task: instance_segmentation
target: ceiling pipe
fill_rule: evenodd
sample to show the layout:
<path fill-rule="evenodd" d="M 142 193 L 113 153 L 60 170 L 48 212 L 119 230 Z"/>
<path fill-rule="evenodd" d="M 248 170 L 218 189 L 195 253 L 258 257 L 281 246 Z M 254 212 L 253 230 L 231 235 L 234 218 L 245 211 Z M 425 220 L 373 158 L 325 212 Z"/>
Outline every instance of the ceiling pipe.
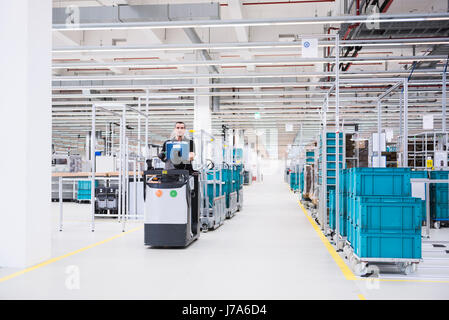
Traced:
<path fill-rule="evenodd" d="M 424 16 L 421 14 L 400 14 L 382 15 L 377 18 L 374 18 L 368 15 L 350 16 L 332 16 L 316 17 L 294 18 L 245 19 L 227 20 L 209 20 L 175 21 L 158 21 L 118 23 L 103 23 L 67 24 L 53 24 L 52 31 L 108 30 L 147 29 L 191 28 L 189 27 L 200 28 L 233 27 L 240 26 L 264 26 L 287 25 L 304 25 L 350 23 L 361 23 L 369 21 L 373 23 L 380 22 L 410 22 L 433 21 L 449 21 L 449 13 L 429 13 Z"/>
<path fill-rule="evenodd" d="M 243 65 L 277 65 L 309 63 L 329 63 L 334 64 L 335 60 L 332 58 L 300 58 L 296 59 L 258 60 L 248 60 L 228 61 L 222 60 L 200 61 L 174 61 L 156 62 L 134 63 L 125 62 L 77 63 L 60 63 L 52 65 L 52 69 L 98 68 L 124 68 L 149 67 L 188 66 L 204 66 Z M 368 62 L 391 61 L 445 61 L 447 57 L 442 55 L 440 56 L 400 56 L 376 57 L 341 58 L 341 62 Z"/>
<path fill-rule="evenodd" d="M 386 12 L 390 6 L 393 1 L 394 0 L 386 0 L 383 4 L 379 9 L 379 10 L 381 14 Z M 349 34 L 351 29 L 355 30 L 355 34 L 359 28 L 360 24 L 358 23 L 353 25 L 348 28 L 348 31 L 343 39 L 344 41 Z M 355 52 L 353 53 L 353 57 L 354 57 L 358 56 L 359 51 L 362 50 L 362 46 L 356 46 L 355 48 L 354 46 Z M 356 7 L 357 15 L 360 15 L 360 0 L 356 0 Z M 342 67 L 342 71 L 346 71 L 351 67 L 352 63 L 347 63 L 346 66 Z M 348 54 L 349 52 L 349 47 L 347 52 Z M 378 6 L 378 1 L 377 4 Z"/>
<path fill-rule="evenodd" d="M 99 52 L 144 51 L 190 50 L 209 50 L 218 49 L 222 50 L 239 49 L 255 49 L 259 48 L 264 49 L 287 48 L 302 48 L 302 42 L 247 42 L 243 43 L 237 42 L 221 42 L 219 43 L 183 44 L 165 44 L 146 46 L 80 46 L 56 47 L 51 51 L 55 54 L 60 53 L 86 53 Z M 449 43 L 449 37 L 410 37 L 406 38 L 378 39 L 375 38 L 371 39 L 343 40 L 339 43 L 340 47 L 360 45 L 380 46 L 384 45 L 393 46 L 411 44 L 409 45 L 440 44 Z M 333 46 L 334 42 L 330 41 L 319 41 L 317 46 L 324 47 Z M 331 27 L 330 30 L 339 30 L 339 28 Z"/>

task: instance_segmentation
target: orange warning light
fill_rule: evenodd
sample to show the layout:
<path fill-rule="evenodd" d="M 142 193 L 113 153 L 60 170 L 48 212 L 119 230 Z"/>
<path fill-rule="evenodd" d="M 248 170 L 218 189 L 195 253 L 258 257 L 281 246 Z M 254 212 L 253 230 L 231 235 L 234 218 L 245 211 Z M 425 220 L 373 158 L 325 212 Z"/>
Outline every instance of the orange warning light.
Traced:
<path fill-rule="evenodd" d="M 155 193 L 157 197 L 161 197 L 162 195 L 162 190 L 157 190 Z"/>

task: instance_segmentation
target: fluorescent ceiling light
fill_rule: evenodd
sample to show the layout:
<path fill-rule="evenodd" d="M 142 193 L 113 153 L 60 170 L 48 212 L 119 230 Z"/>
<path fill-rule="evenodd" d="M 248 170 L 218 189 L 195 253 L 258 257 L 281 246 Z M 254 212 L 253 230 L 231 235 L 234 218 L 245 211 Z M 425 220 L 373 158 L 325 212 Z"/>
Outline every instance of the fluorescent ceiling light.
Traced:
<path fill-rule="evenodd" d="M 296 25 L 313 25 L 351 23 L 357 23 L 396 22 L 410 22 L 433 21 L 444 21 L 449 20 L 449 14 L 445 13 L 426 13 L 426 15 L 418 14 L 380 14 L 377 18 L 370 15 L 346 16 L 333 16 L 298 18 L 247 19 L 221 20 L 174 21 L 166 21 L 160 22 L 156 21 L 146 22 L 122 23 L 96 23 L 72 25 L 70 24 L 53 24 L 53 31 L 92 30 L 134 29 L 156 29 L 179 28 L 199 28 L 232 27 L 261 26 Z"/>

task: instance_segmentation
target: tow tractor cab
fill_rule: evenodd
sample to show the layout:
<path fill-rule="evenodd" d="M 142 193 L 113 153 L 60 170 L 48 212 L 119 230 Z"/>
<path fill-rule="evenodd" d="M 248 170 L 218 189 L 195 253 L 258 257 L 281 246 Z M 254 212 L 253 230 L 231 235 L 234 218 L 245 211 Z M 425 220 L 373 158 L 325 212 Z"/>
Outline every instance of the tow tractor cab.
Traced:
<path fill-rule="evenodd" d="M 195 171 L 191 176 L 188 170 L 169 170 L 158 169 L 145 171 L 144 176 L 145 225 L 144 229 L 145 239 L 145 245 L 153 247 L 186 247 L 199 237 L 200 233 L 199 212 L 198 175 Z"/>

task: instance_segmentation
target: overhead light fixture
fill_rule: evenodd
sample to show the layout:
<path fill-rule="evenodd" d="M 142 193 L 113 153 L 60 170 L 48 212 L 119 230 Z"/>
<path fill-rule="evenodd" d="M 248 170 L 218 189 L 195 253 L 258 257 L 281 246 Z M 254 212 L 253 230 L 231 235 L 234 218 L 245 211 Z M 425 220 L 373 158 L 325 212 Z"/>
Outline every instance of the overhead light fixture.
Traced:
<path fill-rule="evenodd" d="M 111 23 L 68 24 L 53 24 L 53 31 L 99 30 L 128 29 L 143 29 L 196 28 L 236 27 L 263 26 L 296 25 L 321 25 L 326 24 L 357 23 L 396 22 L 411 22 L 434 21 L 444 21 L 449 20 L 449 13 L 427 13 L 426 16 L 419 14 L 380 14 L 377 18 L 370 15 L 342 16 L 327 16 L 317 17 L 295 18 L 247 19 L 221 20 L 174 21 L 157 21 L 143 22 Z"/>
<path fill-rule="evenodd" d="M 280 42 L 293 42 L 297 40 L 296 36 L 293 34 L 279 34 L 278 38 Z"/>

